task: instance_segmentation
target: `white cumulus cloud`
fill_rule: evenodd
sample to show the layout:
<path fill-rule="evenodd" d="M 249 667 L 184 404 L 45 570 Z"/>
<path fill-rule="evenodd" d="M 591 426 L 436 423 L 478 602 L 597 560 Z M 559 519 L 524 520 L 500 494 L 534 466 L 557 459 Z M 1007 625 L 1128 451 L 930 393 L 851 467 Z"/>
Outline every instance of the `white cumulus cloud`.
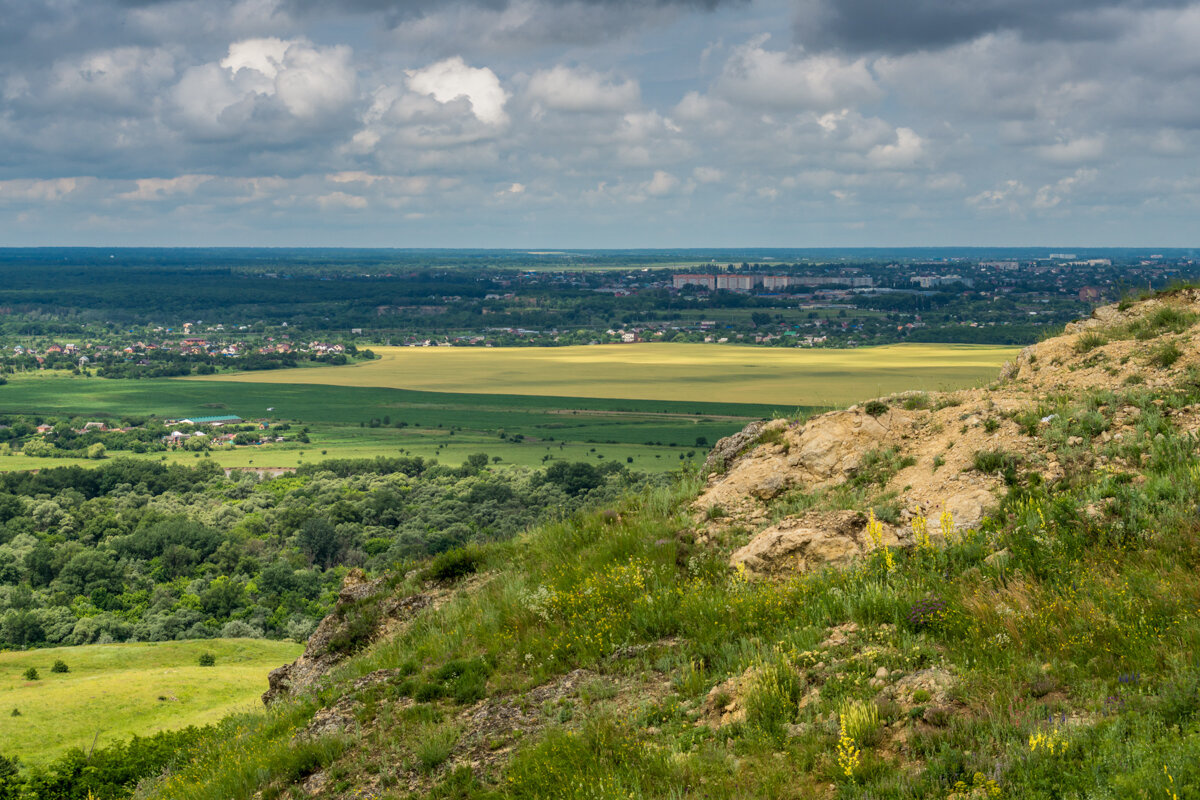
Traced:
<path fill-rule="evenodd" d="M 502 87 L 499 79 L 491 69 L 470 67 L 461 57 L 456 56 L 430 65 L 422 69 L 407 71 L 409 88 L 414 92 L 434 98 L 437 102 L 445 104 L 460 99 L 467 99 L 477 120 L 497 126 L 507 121 L 505 106 L 510 94 Z"/>

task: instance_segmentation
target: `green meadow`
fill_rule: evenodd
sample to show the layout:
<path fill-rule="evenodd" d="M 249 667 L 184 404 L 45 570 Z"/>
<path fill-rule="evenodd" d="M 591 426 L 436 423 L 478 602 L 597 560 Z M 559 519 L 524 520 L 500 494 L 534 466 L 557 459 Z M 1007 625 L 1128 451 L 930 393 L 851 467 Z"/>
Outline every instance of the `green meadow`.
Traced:
<path fill-rule="evenodd" d="M 232 412 L 246 419 L 267 419 L 309 426 L 311 442 L 214 451 L 208 456 L 224 467 L 288 467 L 325 458 L 350 458 L 407 453 L 458 465 L 471 453 L 486 452 L 506 463 L 533 466 L 548 458 L 584 459 L 617 458 L 640 470 L 659 471 L 679 467 L 679 455 L 693 449 L 693 459 L 703 456 L 697 440 L 712 442 L 743 427 L 748 421 L 775 413 L 797 413 L 813 409 L 756 404 L 451 393 L 370 387 L 161 380 L 121 380 L 41 375 L 15 378 L 0 388 L 0 413 L 95 416 L 101 418 L 153 415 L 164 418 Z M 89 464 L 85 460 L 32 458 L 10 454 L 0 458 L 0 470 L 40 468 L 70 463 Z M 168 461 L 195 462 L 195 453 L 166 453 Z M 160 459 L 165 454 L 153 453 L 136 457 Z"/>
<path fill-rule="evenodd" d="M 88 748 L 115 740 L 181 727 L 214 723 L 231 713 L 256 708 L 271 669 L 296 659 L 303 647 L 293 642 L 244 639 L 222 639 L 174 642 L 95 645 L 0 653 L 0 739 L 8 756 L 16 755 L 25 763 L 47 763 L 71 747 Z M 203 668 L 197 663 L 202 652 L 214 654 L 216 665 Z M 50 668 L 60 658 L 71 671 L 55 674 Z M 24 673 L 30 666 L 39 672 L 39 680 L 25 680 Z"/>

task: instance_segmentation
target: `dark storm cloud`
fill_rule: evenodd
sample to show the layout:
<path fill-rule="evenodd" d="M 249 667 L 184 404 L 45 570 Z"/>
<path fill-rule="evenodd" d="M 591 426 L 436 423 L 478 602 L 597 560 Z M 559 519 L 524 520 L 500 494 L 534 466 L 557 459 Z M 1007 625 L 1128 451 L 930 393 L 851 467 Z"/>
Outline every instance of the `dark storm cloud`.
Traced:
<path fill-rule="evenodd" d="M 989 33 L 1015 32 L 1027 39 L 1087 40 L 1112 38 L 1120 33 L 1130 14 L 1158 9 L 1184 8 L 1190 0 L 948 0 L 802 0 L 795 27 L 797 39 L 808 47 L 823 49 L 831 47 L 854 51 L 903 52 L 924 49 L 935 49 L 970 40 Z"/>

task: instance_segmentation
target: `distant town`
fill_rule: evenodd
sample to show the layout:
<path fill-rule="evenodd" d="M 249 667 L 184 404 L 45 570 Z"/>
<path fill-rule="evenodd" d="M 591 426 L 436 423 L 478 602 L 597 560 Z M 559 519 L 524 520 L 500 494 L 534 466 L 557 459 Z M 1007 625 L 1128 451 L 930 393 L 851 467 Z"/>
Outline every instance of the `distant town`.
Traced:
<path fill-rule="evenodd" d="M 161 303 L 139 294 L 108 290 L 137 266 L 117 269 L 102 262 L 61 275 L 71 301 L 42 302 L 40 287 L 18 260 L 0 263 L 0 275 L 12 278 L 0 288 L 0 375 L 57 368 L 107 378 L 168 377 L 224 371 L 286 368 L 307 364 L 342 364 L 373 357 L 371 346 L 546 346 L 680 342 L 795 347 L 856 347 L 908 341 L 1027 344 L 1106 300 L 1200 276 L 1200 264 L 1190 252 L 1049 252 L 1017 258 L 945 254 L 938 258 L 882 259 L 718 261 L 665 264 L 629 256 L 630 264 L 593 264 L 567 253 L 554 264 L 530 255 L 522 265 L 476 263 L 466 254 L 462 266 L 361 263 L 353 259 L 286 271 L 237 262 L 207 268 L 217 280 L 195 284 L 184 295 L 168 268 L 144 273 L 136 280 L 178 297 Z M 163 307 L 176 309 L 171 319 L 162 318 Z"/>

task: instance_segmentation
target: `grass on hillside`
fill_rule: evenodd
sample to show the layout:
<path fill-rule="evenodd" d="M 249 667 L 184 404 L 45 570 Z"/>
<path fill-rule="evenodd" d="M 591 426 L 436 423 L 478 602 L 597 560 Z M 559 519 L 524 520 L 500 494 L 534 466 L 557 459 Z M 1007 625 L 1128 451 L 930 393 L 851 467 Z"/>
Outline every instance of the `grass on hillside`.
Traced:
<path fill-rule="evenodd" d="M 304 368 L 187 379 L 201 382 L 210 381 L 404 388 L 424 391 L 657 400 L 695 399 L 702 402 L 757 402 L 784 406 L 840 406 L 899 391 L 961 388 L 993 379 L 1001 364 L 1015 356 L 1017 348 L 998 346 L 911 344 L 855 349 L 768 348 L 669 343 L 541 348 L 434 348 L 376 347 L 380 359 L 351 366 Z"/>
<path fill-rule="evenodd" d="M 267 672 L 298 657 L 303 647 L 293 642 L 240 639 L 220 639 L 176 642 L 94 645 L 0 653 L 0 755 L 19 757 L 26 764 L 47 763 L 72 746 L 87 749 L 136 734 L 146 735 L 157 731 L 213 723 L 234 712 L 253 708 L 267 685 Z M 198 665 L 201 653 L 213 653 L 216 663 L 211 668 Z M 56 660 L 62 660 L 71 671 L 57 674 L 51 668 Z M 26 680 L 24 674 L 29 667 L 38 670 L 39 680 Z"/>
<path fill-rule="evenodd" d="M 325 771 L 340 791 L 371 785 L 383 799 L 409 797 L 404 776 L 430 775 L 438 796 L 462 798 L 895 798 L 975 798 L 1194 797 L 1200 794 L 1200 596 L 1199 440 L 1173 427 L 1158 403 L 1175 408 L 1200 401 L 1200 374 L 1171 391 L 1093 392 L 1079 398 L 1050 398 L 1037 415 L 1056 414 L 1043 432 L 1067 470 L 1066 480 L 1049 490 L 1034 466 L 1018 464 L 999 512 L 979 528 L 903 552 L 881 550 L 852 569 L 815 573 L 780 582 L 750 581 L 727 567 L 724 555 L 750 533 L 734 530 L 723 548 L 695 543 L 686 504 L 698 489 L 696 481 L 630 498 L 619 508 L 553 523 L 483 552 L 482 582 L 421 615 L 418 623 L 347 664 L 318 700 L 332 704 L 353 680 L 380 669 L 395 669 L 395 678 L 355 695 L 360 732 Z M 244 741 L 208 750 L 147 796 L 192 799 L 280 794 L 291 779 L 283 759 L 268 757 L 232 766 L 233 752 L 268 752 L 285 742 L 276 719 L 300 725 L 316 706 L 311 698 L 242 720 Z M 478 735 L 462 728 L 465 710 L 482 697 L 513 700 L 578 669 L 588 670 L 578 691 L 540 709 L 544 729 L 522 737 L 502 728 Z M 449 731 L 468 746 L 515 754 L 488 785 L 456 762 L 454 743 L 432 753 L 428 741 Z M 697 726 L 710 692 L 736 676 L 750 676 L 741 697 L 746 718 L 722 727 Z M 878 670 L 905 675 L 944 675 L 945 697 L 914 689 L 893 703 L 872 683 Z M 1108 419 L 1127 404 L 1141 409 L 1136 431 L 1120 441 L 1099 441 Z M 1108 456 L 1111 467 L 1093 473 L 1078 439 Z M 824 644 L 833 626 L 858 625 L 841 643 Z M 872 503 L 871 487 L 854 487 L 861 509 Z M 413 577 L 399 591 L 421 589 Z"/>

